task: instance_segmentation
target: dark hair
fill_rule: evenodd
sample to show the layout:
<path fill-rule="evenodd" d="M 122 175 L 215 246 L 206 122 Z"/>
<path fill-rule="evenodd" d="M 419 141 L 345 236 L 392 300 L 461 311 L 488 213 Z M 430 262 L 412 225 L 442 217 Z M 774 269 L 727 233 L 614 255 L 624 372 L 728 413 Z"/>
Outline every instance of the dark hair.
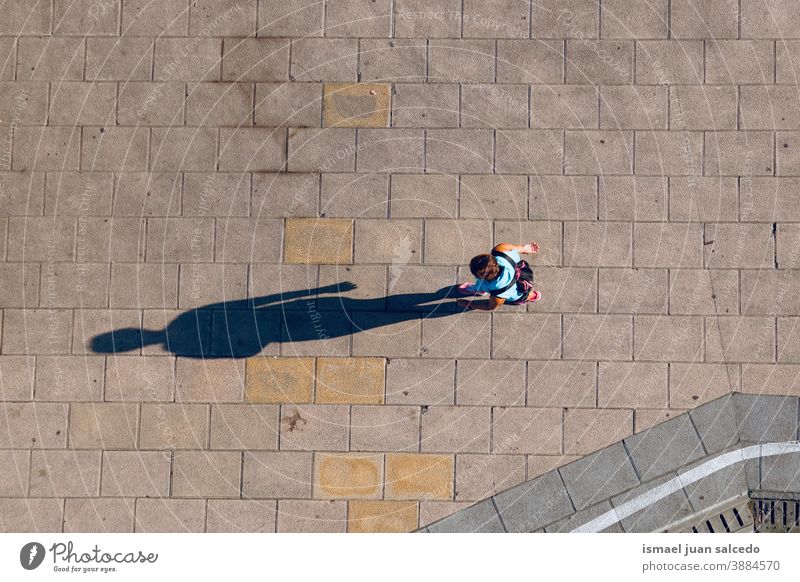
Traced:
<path fill-rule="evenodd" d="M 481 254 L 472 258 L 470 262 L 470 270 L 477 278 L 489 281 L 498 277 L 500 273 L 500 268 L 494 257 L 488 254 Z"/>

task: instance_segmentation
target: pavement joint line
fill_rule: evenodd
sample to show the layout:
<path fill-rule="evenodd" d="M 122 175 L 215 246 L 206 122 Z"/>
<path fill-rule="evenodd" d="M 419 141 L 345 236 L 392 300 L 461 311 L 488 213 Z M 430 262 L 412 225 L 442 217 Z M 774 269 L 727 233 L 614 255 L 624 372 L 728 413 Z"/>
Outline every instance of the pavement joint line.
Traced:
<path fill-rule="evenodd" d="M 556 468 L 556 472 L 563 487 L 573 512 L 577 512 L 577 506 L 572 498 L 563 476 L 560 470 Z"/>
<path fill-rule="evenodd" d="M 495 497 L 491 496 L 489 499 L 493 509 L 497 516 L 499 520 L 504 532 L 508 533 L 508 529 L 498 508 L 496 504 Z"/>
<path fill-rule="evenodd" d="M 667 39 L 672 39 L 672 0 L 667 0 Z"/>
<path fill-rule="evenodd" d="M 777 58 L 777 40 L 773 40 L 772 43 L 772 51 L 773 49 L 772 58 L 773 65 L 772 70 L 773 75 L 772 82 L 773 84 L 777 84 L 777 65 L 778 61 Z M 775 166 L 772 167 L 776 170 Z"/>
<path fill-rule="evenodd" d="M 687 414 L 688 420 L 694 430 L 695 434 L 696 435 L 705 455 L 707 456 L 710 454 L 707 449 L 699 430 L 691 414 Z"/>
<path fill-rule="evenodd" d="M 737 21 L 737 40 L 742 38 L 741 34 L 742 16 L 742 0 L 738 0 Z"/>
<path fill-rule="evenodd" d="M 622 442 L 623 448 L 632 467 L 637 478 L 641 483 L 642 477 L 635 463 L 631 454 L 627 443 L 625 439 L 620 442 Z M 636 411 L 634 411 L 633 417 L 634 425 L 636 421 Z"/>

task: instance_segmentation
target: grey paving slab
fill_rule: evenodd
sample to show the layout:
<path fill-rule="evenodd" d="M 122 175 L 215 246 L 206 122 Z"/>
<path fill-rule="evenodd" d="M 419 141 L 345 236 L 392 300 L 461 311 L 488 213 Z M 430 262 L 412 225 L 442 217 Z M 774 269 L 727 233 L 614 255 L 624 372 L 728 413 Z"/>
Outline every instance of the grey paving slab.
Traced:
<path fill-rule="evenodd" d="M 506 530 L 491 499 L 487 499 L 440 521 L 430 524 L 427 528 L 430 533 L 449 533 L 462 532 L 485 533 L 502 533 Z"/>
<path fill-rule="evenodd" d="M 303 81 L 354 82 L 358 79 L 357 67 L 358 55 L 357 40 L 349 38 L 304 38 L 293 42 L 292 49 L 290 71 L 290 75 L 293 80 Z"/>
<path fill-rule="evenodd" d="M 531 87 L 530 125 L 534 128 L 562 128 L 566 129 L 597 128 L 599 116 L 598 89 L 590 85 L 567 85 L 554 84 L 550 85 L 535 85 Z"/>
<path fill-rule="evenodd" d="M 0 39 L 0 55 L 2 55 L 3 60 L 3 64 L 0 68 L 0 79 L 5 80 L 13 80 L 15 75 L 17 43 L 15 38 L 11 37 L 8 37 Z"/>
<path fill-rule="evenodd" d="M 761 461 L 761 473 L 760 486 L 762 490 L 778 492 L 795 492 L 797 489 L 797 484 L 800 477 L 800 453 L 794 452 L 789 453 L 763 457 Z"/>
<path fill-rule="evenodd" d="M 111 214 L 114 186 L 114 179 L 113 174 L 105 172 L 62 172 L 49 174 L 45 192 L 45 214 L 57 216 L 107 216 Z"/>
<path fill-rule="evenodd" d="M 300 452 L 248 452 L 244 454 L 242 485 L 242 495 L 246 498 L 307 498 L 311 497 L 312 479 L 312 453 Z"/>
<path fill-rule="evenodd" d="M 152 216 L 176 216 L 180 214 L 182 176 L 178 173 L 123 173 L 116 176 L 115 195 L 112 215 L 119 216 L 145 217 Z"/>
<path fill-rule="evenodd" d="M 422 412 L 421 425 L 421 452 L 440 452 L 453 451 L 461 453 L 490 453 L 491 417 L 491 411 L 485 407 L 455 406 L 437 406 L 428 408 Z"/>
<path fill-rule="evenodd" d="M 630 83 L 633 78 L 634 43 L 630 41 L 602 40 L 595 46 L 582 40 L 566 40 L 566 47 L 567 63 L 565 75 L 567 83 L 596 84 L 623 84 Z"/>
<path fill-rule="evenodd" d="M 220 77 L 222 38 L 163 38 L 156 38 L 154 52 L 154 80 L 163 81 L 217 81 Z"/>
<path fill-rule="evenodd" d="M 15 159 L 10 166 L 2 169 L 52 171 L 78 170 L 80 157 L 80 132 L 71 127 L 36 127 L 20 126 L 15 132 L 13 151 Z"/>
<path fill-rule="evenodd" d="M 526 176 L 510 176 L 506 177 L 484 176 L 462 176 L 460 187 L 460 213 L 463 218 L 500 218 L 515 219 L 526 218 L 527 212 L 528 182 Z"/>
<path fill-rule="evenodd" d="M 208 441 L 209 425 L 208 406 L 203 404 L 194 404 L 153 403 L 142 405 L 139 435 L 139 446 L 144 449 L 205 449 Z M 212 423 L 213 425 L 216 412 L 212 410 Z M 217 443 L 213 441 L 212 448 Z"/>
<path fill-rule="evenodd" d="M 3 516 L 0 528 L 4 533 L 41 532 L 60 532 L 64 516 L 64 500 L 53 498 L 8 498 L 0 500 L 0 512 Z"/>
<path fill-rule="evenodd" d="M 291 500 L 282 500 L 278 502 L 277 527 L 277 532 L 305 532 L 338 533 L 346 531 L 347 521 L 347 502 L 332 500 L 321 501 Z"/>
<path fill-rule="evenodd" d="M 370 314 L 356 313 L 352 319 L 353 329 L 365 331 L 353 336 L 353 356 L 370 356 L 419 357 L 421 348 L 421 335 L 422 321 L 418 318 L 418 314 L 398 316 L 390 313 L 374 313 Z"/>
<path fill-rule="evenodd" d="M 49 115 L 50 123 L 54 125 L 83 125 L 116 124 L 116 107 L 117 89 L 115 83 L 80 83 L 67 82 L 53 84 L 51 98 Z"/>
<path fill-rule="evenodd" d="M 276 502 L 271 500 L 264 501 L 256 500 L 209 500 L 207 520 L 205 531 L 211 533 L 271 533 L 275 531 L 276 523 Z"/>
<path fill-rule="evenodd" d="M 0 94 L 3 100 L 0 111 L 0 124 L 5 125 L 45 125 L 48 108 L 48 98 L 47 94 L 48 84 L 44 82 L 8 82 L 2 81 L 0 85 Z"/>
<path fill-rule="evenodd" d="M 428 84 L 408 83 L 398 83 L 393 86 L 394 92 L 392 102 L 392 121 L 393 127 L 419 127 L 440 128 L 457 127 L 459 123 L 459 86 L 454 83 L 432 83 Z"/>
<path fill-rule="evenodd" d="M 700 82 L 704 73 L 703 44 L 702 40 L 643 40 L 636 43 L 636 82 L 641 83 L 675 84 L 682 83 L 692 84 Z"/>
<path fill-rule="evenodd" d="M 67 310 L 51 310 L 46 309 L 20 310 L 9 309 L 4 311 L 2 322 L 5 341 L 2 348 L 4 354 L 18 354 L 22 355 L 45 354 L 64 354 L 69 352 L 72 324 L 71 312 Z"/>
<path fill-rule="evenodd" d="M 745 462 L 745 478 L 750 491 L 756 491 L 761 489 L 761 457 L 760 457 L 751 459 Z M 756 446 L 761 447 L 761 445 L 753 445 Z M 761 451 L 759 451 L 760 456 Z"/>
<path fill-rule="evenodd" d="M 171 497 L 191 497 L 236 498 L 240 497 L 240 491 L 242 460 L 242 452 L 233 452 L 180 451 L 173 454 Z"/>
<path fill-rule="evenodd" d="M 673 86 L 670 90 L 670 123 L 672 127 L 684 127 L 688 129 L 707 129 L 714 130 L 735 129 L 737 121 L 736 101 L 733 97 L 734 86 L 721 85 L 723 86 L 697 86 L 677 87 Z M 734 207 L 728 206 L 718 211 L 729 216 Z"/>
<path fill-rule="evenodd" d="M 553 314 L 515 313 L 503 314 L 493 320 L 494 341 L 492 345 L 492 357 L 500 359 L 515 359 L 519 358 L 542 359 L 554 359 L 561 349 L 562 345 L 561 328 L 558 316 Z"/>
<path fill-rule="evenodd" d="M 634 86 L 610 86 L 601 88 L 600 101 L 600 128 L 605 129 L 666 129 L 668 124 L 667 109 L 668 91 L 666 87 L 645 87 L 638 88 Z"/>
<path fill-rule="evenodd" d="M 420 360 L 401 358 L 392 358 L 387 362 L 386 371 L 386 402 L 390 404 L 450 405 L 454 404 L 455 392 L 454 384 L 455 364 L 454 360 Z"/>
<path fill-rule="evenodd" d="M 458 362 L 458 375 L 456 387 L 456 399 L 458 404 L 479 405 L 490 402 L 508 406 L 521 405 L 525 403 L 525 362 L 498 362 L 475 360 L 464 360 Z"/>
<path fill-rule="evenodd" d="M 506 528 L 510 532 L 528 532 L 542 527 L 573 512 L 574 509 L 564 484 L 557 472 L 551 472 L 492 497 Z"/>
<path fill-rule="evenodd" d="M 0 494 L 4 497 L 23 497 L 27 495 L 29 484 L 31 454 L 27 451 L 2 451 L 0 454 L 0 467 L 2 467 L 2 478 L 0 478 Z"/>
<path fill-rule="evenodd" d="M 2 213 L 7 216 L 23 216 L 27 214 L 36 215 L 42 215 L 45 173 L 41 172 L 34 173 L 29 171 L 5 172 L 0 173 L 3 178 L 7 199 L 3 207 Z"/>
<path fill-rule="evenodd" d="M 625 532 L 654 532 L 661 531 L 671 524 L 682 520 L 691 515 L 693 509 L 684 489 L 682 488 L 661 499 L 657 503 L 651 504 L 627 517 L 623 518 L 620 523 Z M 675 476 L 674 472 L 658 479 L 644 483 L 639 487 L 611 499 L 613 506 L 619 509 L 624 503 L 640 496 L 645 495 Z"/>
<path fill-rule="evenodd" d="M 35 357 L 17 356 L 2 356 L 0 359 L 0 370 L 4 381 L 0 383 L 0 395 L 3 401 L 29 401 L 33 399 L 33 391 L 35 371 Z"/>
<path fill-rule="evenodd" d="M 496 455 L 492 456 L 480 455 L 459 455 L 456 462 L 455 475 L 455 495 L 457 500 L 480 500 L 523 482 L 525 478 L 525 457 L 521 455 Z"/>
<path fill-rule="evenodd" d="M 497 82 L 561 83 L 563 74 L 563 48 L 561 42 L 550 40 L 538 40 L 516 39 L 512 40 L 498 40 Z"/>
<path fill-rule="evenodd" d="M 418 451 L 420 436 L 419 426 L 420 418 L 420 409 L 415 406 L 353 406 L 352 411 L 352 421 L 350 441 L 350 449 L 360 451 Z"/>
<path fill-rule="evenodd" d="M 36 399 L 42 401 L 102 401 L 105 362 L 102 357 L 94 356 L 90 357 L 68 356 L 42 356 L 38 363 L 38 372 L 34 386 Z"/>
<path fill-rule="evenodd" d="M 101 493 L 102 497 L 168 497 L 170 481 L 171 453 L 167 451 L 104 451 L 103 458 Z"/>
<path fill-rule="evenodd" d="M 29 494 L 36 497 L 97 497 L 100 492 L 100 475 L 101 451 L 47 451 L 39 450 L 33 452 L 31 456 L 31 465 L 32 475 Z"/>
<path fill-rule="evenodd" d="M 653 313 L 664 314 L 667 310 L 668 300 L 667 271 L 663 269 L 615 269 L 605 268 L 599 270 L 599 282 L 598 286 L 599 300 L 599 310 L 604 313 L 634 313 L 638 314 Z"/>
<path fill-rule="evenodd" d="M 429 46 L 429 54 L 428 75 L 430 80 L 440 82 L 448 80 L 458 80 L 470 82 L 491 82 L 494 76 L 495 56 L 495 43 L 484 39 L 476 40 L 469 39 L 449 40 L 437 40 L 431 42 Z"/>
<path fill-rule="evenodd" d="M 649 430 L 626 438 L 625 443 L 635 467 L 642 480 L 649 480 L 669 472 L 705 455 L 703 447 L 697 432 L 690 418 L 686 415 L 682 415 L 654 427 Z"/>
<path fill-rule="evenodd" d="M 134 524 L 135 499 L 95 498 L 85 499 L 74 498 L 65 500 L 64 515 L 64 533 L 92 533 L 97 532 L 120 533 L 132 533 Z"/>
<path fill-rule="evenodd" d="M 192 499 L 138 499 L 136 504 L 134 532 L 187 533 L 198 533 L 203 531 L 206 518 L 206 500 Z"/>
<path fill-rule="evenodd" d="M 39 291 L 39 271 L 23 263 L 0 264 L 0 299 L 5 307 L 21 307 L 36 305 L 38 301 Z"/>
<path fill-rule="evenodd" d="M 394 40 L 380 39 L 366 39 L 361 42 L 359 57 L 359 70 L 362 81 L 370 81 L 375 80 L 401 82 L 407 81 L 420 82 L 425 80 L 426 56 L 426 41 L 419 39 L 398 39 Z"/>
<path fill-rule="evenodd" d="M 152 131 L 152 149 L 150 166 L 153 171 L 210 171 L 215 169 L 216 165 L 217 141 L 217 131 L 210 128 L 173 127 L 166 128 L 157 128 Z M 147 168 L 132 168 L 141 170 Z"/>
<path fill-rule="evenodd" d="M 426 169 L 428 173 L 464 173 L 473 172 L 488 173 L 492 166 L 492 154 L 493 134 L 492 130 L 478 129 L 437 129 L 426 132 Z"/>
<path fill-rule="evenodd" d="M 254 35 L 256 31 L 257 15 L 257 2 L 241 2 L 237 0 L 201 0 L 190 6 L 189 15 L 189 34 L 201 36 L 211 35 L 216 36 L 245 37 Z"/>
<path fill-rule="evenodd" d="M 16 78 L 23 80 L 79 81 L 83 78 L 85 39 L 79 36 L 71 37 L 64 37 L 23 37 L 18 40 L 17 67 L 20 72 Z"/>
<path fill-rule="evenodd" d="M 344 405 L 321 405 L 282 405 L 279 417 L 280 450 L 346 451 L 351 443 L 355 442 L 354 450 L 371 450 L 371 448 L 359 448 L 361 432 L 349 429 L 351 409 Z M 419 438 L 417 433 L 414 444 L 418 444 Z M 369 420 L 365 420 L 365 424 L 369 424 Z"/>
<path fill-rule="evenodd" d="M 741 441 L 750 443 L 781 442 L 798 439 L 798 397 L 761 395 L 735 394 L 734 400 Z"/>
<path fill-rule="evenodd" d="M 735 395 L 727 395 L 691 410 L 689 414 L 699 434 L 705 449 L 709 454 L 713 454 L 736 444 L 739 440 L 739 427 L 736 412 Z"/>
<path fill-rule="evenodd" d="M 622 443 L 618 443 L 560 468 L 559 472 L 563 478 L 571 499 L 577 509 L 581 510 L 624 491 L 637 486 L 640 482 L 627 451 Z"/>
<path fill-rule="evenodd" d="M 643 315 L 634 317 L 634 355 L 636 359 L 656 361 L 699 361 L 703 354 L 703 327 L 704 323 L 702 317 L 662 316 Z"/>
<path fill-rule="evenodd" d="M 82 136 L 81 163 L 81 169 L 85 171 L 105 171 L 110 170 L 143 171 L 147 169 L 149 135 L 147 129 L 139 127 L 92 127 L 85 130 Z M 166 150 L 161 154 L 165 157 L 162 164 L 166 166 Z"/>
<path fill-rule="evenodd" d="M 744 84 L 763 83 L 773 75 L 774 61 L 774 54 L 768 40 L 720 40 L 714 43 L 714 47 L 706 52 L 706 81 L 710 83 L 740 83 Z"/>
<path fill-rule="evenodd" d="M 424 357 L 431 357 L 488 358 L 490 353 L 490 344 L 489 331 L 491 324 L 488 318 L 480 314 L 468 314 L 461 317 L 457 324 L 453 319 L 439 318 L 427 318 L 422 320 L 422 353 Z"/>
<path fill-rule="evenodd" d="M 230 126 L 251 125 L 253 116 L 254 85 L 248 83 L 201 83 L 188 86 L 186 118 L 187 125 Z"/>
<path fill-rule="evenodd" d="M 559 431 L 562 421 L 560 410 L 551 408 L 541 408 L 494 407 L 493 412 L 493 434 L 492 451 L 498 453 L 559 454 L 563 449 L 562 436 Z"/>
<path fill-rule="evenodd" d="M 124 36 L 119 38 L 88 38 L 86 42 L 86 70 L 85 74 L 88 81 L 117 80 L 129 82 L 151 80 L 151 67 L 154 41 L 150 37 Z"/>

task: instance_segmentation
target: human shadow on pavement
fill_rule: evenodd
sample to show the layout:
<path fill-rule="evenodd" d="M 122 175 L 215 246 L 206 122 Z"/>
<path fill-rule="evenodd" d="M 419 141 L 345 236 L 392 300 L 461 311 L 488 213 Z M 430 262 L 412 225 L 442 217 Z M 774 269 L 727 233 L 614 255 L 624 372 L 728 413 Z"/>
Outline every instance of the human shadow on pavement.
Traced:
<path fill-rule="evenodd" d="M 373 298 L 352 298 L 339 294 L 355 289 L 356 285 L 348 281 L 323 287 L 286 292 L 252 298 L 214 303 L 185 311 L 159 330 L 140 328 L 122 328 L 97 335 L 91 339 L 91 348 L 95 353 L 112 354 L 129 352 L 152 346 L 181 357 L 194 358 L 242 358 L 256 355 L 272 344 L 328 340 L 414 319 L 445 317 L 464 310 L 454 301 L 442 301 L 458 297 L 455 284 L 427 293 L 397 294 Z"/>

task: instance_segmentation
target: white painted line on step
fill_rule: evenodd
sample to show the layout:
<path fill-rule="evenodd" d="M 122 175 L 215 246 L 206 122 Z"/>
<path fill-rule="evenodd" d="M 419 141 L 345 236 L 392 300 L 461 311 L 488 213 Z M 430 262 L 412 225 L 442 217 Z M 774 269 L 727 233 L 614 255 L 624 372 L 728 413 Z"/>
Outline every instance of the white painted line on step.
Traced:
<path fill-rule="evenodd" d="M 686 486 L 720 470 L 740 462 L 759 457 L 767 457 L 791 453 L 800 452 L 800 442 L 779 442 L 747 446 L 720 455 L 678 475 L 659 486 L 655 487 L 609 511 L 574 529 L 571 533 L 594 533 L 602 531 L 639 511 L 648 507 Z"/>

